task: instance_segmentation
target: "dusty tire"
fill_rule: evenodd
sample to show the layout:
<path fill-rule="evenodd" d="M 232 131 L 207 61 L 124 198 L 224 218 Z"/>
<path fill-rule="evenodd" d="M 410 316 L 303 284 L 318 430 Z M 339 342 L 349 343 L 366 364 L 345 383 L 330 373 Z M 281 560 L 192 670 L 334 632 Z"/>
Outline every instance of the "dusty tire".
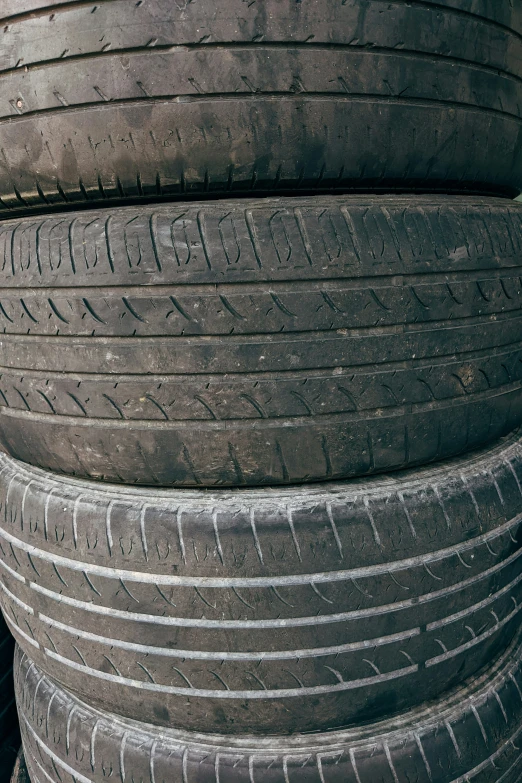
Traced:
<path fill-rule="evenodd" d="M 498 10 L 492 2 L 384 3 L 379 0 L 305 0 L 264 0 L 263 5 L 234 0 L 218 5 L 201 1 L 175 5 L 169 1 L 46 4 L 30 0 L 7 5 L 3 11 L 0 95 L 0 204 L 4 210 L 102 200 L 242 192 L 263 192 L 341 188 L 451 190 L 514 195 L 522 189 L 521 109 L 522 101 L 522 15 L 516 3 Z"/>
<path fill-rule="evenodd" d="M 15 458 L 56 472 L 123 483 L 189 486 L 284 484 L 349 477 L 437 461 L 480 446 L 513 430 L 522 420 L 521 302 L 522 206 L 504 200 L 455 197 L 325 197 L 265 200 L 174 206 L 117 208 L 3 222 L 0 228 L 0 445 Z"/>
<path fill-rule="evenodd" d="M 0 457 L 3 515 L 0 532 L 0 601 L 18 643 L 47 674 L 89 701 L 126 716 L 156 724 L 223 733 L 315 731 L 374 720 L 436 697 L 475 673 L 506 647 L 520 623 L 522 532 L 520 525 L 522 450 L 517 435 L 494 448 L 444 465 L 353 482 L 290 490 L 194 491 L 147 492 L 56 477 Z"/>
<path fill-rule="evenodd" d="M 84 783 L 104 783 L 108 772 L 120 783 L 130 775 L 141 783 L 184 781 L 195 783 L 373 783 L 380 781 L 394 783 L 463 783 L 470 780 L 479 783 L 519 783 L 522 770 L 520 739 L 522 732 L 522 680 L 520 647 L 514 647 L 490 668 L 441 700 L 392 720 L 349 731 L 281 738 L 239 737 L 235 739 L 169 730 L 158 731 L 152 726 L 122 720 L 111 714 L 93 709 L 53 683 L 19 650 L 16 659 L 17 696 L 26 758 L 33 783 L 62 783 L 69 780 Z"/>

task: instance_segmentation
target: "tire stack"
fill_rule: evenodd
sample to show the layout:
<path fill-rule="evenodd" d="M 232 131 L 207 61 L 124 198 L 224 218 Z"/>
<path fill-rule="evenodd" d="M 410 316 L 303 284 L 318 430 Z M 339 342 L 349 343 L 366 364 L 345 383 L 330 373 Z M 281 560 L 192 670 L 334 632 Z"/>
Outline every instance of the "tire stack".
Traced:
<path fill-rule="evenodd" d="M 485 0 L 301 0 L 229 0 L 214 5 L 203 0 L 100 0 L 96 3 L 4 0 L 0 92 L 0 447 L 0 602 L 16 641 L 15 684 L 27 766 L 32 783 L 353 783 L 519 783 L 522 775 L 522 570 L 522 207 L 509 200 L 522 190 L 522 6 Z"/>

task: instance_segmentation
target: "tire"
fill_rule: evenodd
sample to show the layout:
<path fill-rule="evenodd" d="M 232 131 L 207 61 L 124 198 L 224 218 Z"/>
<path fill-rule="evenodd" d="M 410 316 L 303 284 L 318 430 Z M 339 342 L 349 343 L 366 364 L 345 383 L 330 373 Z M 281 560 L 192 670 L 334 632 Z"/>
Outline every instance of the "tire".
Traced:
<path fill-rule="evenodd" d="M 0 531 L 0 602 L 15 638 L 41 669 L 86 700 L 116 713 L 158 725 L 224 733 L 289 733 L 341 727 L 379 719 L 440 695 L 480 670 L 507 646 L 520 625 L 522 532 L 521 516 L 522 449 L 518 434 L 489 450 L 439 466 L 356 482 L 290 490 L 192 491 L 148 492 L 55 477 L 0 456 L 3 518 Z"/>
<path fill-rule="evenodd" d="M 521 305 L 522 207 L 499 199 L 353 196 L 266 200 L 158 207 L 119 208 L 5 222 L 0 227 L 0 330 L 0 446 L 15 458 L 60 473 L 115 482 L 165 486 L 196 486 L 284 484 L 351 477 L 441 460 L 500 438 L 520 424 L 522 417 Z"/>
<path fill-rule="evenodd" d="M 86 2 L 45 4 L 35 0 L 14 5 L 11 0 L 4 9 L 0 90 L 0 201 L 4 211 L 101 201 L 217 194 L 351 189 L 467 191 L 514 196 L 522 190 L 521 108 L 522 102 L 522 13 L 515 2 L 499 10 L 493 2 L 409 3 L 377 0 L 267 1 L 260 5 L 233 0 L 219 6 L 204 1 L 173 4 L 168 0 L 129 3 L 125 0 L 106 0 L 94 6 Z"/>
<path fill-rule="evenodd" d="M 348 731 L 280 738 L 240 737 L 234 740 L 218 736 L 194 735 L 167 729 L 159 732 L 152 726 L 122 720 L 107 712 L 100 712 L 80 701 L 47 678 L 24 653 L 17 651 L 16 670 L 18 704 L 26 757 L 32 783 L 59 783 L 73 781 L 84 783 L 105 783 L 108 769 L 116 782 L 123 783 L 131 772 L 133 780 L 148 783 L 160 781 L 189 781 L 193 783 L 297 783 L 374 783 L 378 781 L 400 783 L 462 783 L 469 780 L 479 783 L 519 783 L 522 767 L 519 742 L 522 731 L 522 674 L 520 670 L 520 648 L 513 648 L 490 668 L 441 700 L 392 720 Z"/>

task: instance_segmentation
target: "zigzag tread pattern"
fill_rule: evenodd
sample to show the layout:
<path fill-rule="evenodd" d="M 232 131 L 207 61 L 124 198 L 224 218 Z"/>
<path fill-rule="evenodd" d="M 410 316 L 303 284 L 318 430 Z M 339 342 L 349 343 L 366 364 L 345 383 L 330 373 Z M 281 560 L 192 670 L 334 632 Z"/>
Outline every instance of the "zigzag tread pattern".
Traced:
<path fill-rule="evenodd" d="M 89 290 L 53 288 L 25 290 L 3 289 L 0 300 L 0 329 L 3 334 L 115 337 L 251 335 L 322 331 L 341 329 L 350 330 L 397 326 L 413 329 L 417 324 L 457 322 L 463 324 L 468 319 L 490 319 L 502 313 L 517 313 L 520 309 L 522 287 L 519 268 L 499 277 L 494 272 L 463 275 L 451 274 L 451 282 L 416 278 L 414 284 L 408 284 L 408 277 L 394 276 L 392 284 L 383 279 L 354 288 L 350 283 L 334 282 L 272 283 L 269 290 L 258 284 L 224 285 L 216 291 L 216 286 L 199 286 L 194 293 L 180 286 L 166 288 L 129 288 L 123 297 L 117 287 Z"/>
<path fill-rule="evenodd" d="M 522 342 L 502 350 L 492 348 L 477 359 L 472 354 L 464 359 L 443 362 L 439 359 L 418 368 L 406 366 L 379 372 L 357 369 L 356 373 L 339 368 L 311 372 L 300 370 L 266 378 L 261 374 L 230 377 L 223 376 L 171 375 L 149 376 L 118 375 L 108 380 L 106 375 L 95 376 L 61 372 L 51 373 L 0 368 L 0 407 L 55 416 L 147 421 L 213 421 L 247 419 L 268 420 L 296 417 L 312 417 L 316 423 L 329 414 L 351 413 L 358 418 L 371 417 L 377 408 L 378 416 L 385 409 L 406 409 L 410 406 L 430 408 L 447 407 L 453 398 L 466 403 L 484 394 L 501 393 L 517 389 L 522 381 Z"/>

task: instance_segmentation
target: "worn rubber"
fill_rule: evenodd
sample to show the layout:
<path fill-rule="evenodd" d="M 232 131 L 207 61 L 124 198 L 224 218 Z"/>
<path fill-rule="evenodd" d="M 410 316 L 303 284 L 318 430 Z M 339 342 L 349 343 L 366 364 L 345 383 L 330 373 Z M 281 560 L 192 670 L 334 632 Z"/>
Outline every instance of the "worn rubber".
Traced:
<path fill-rule="evenodd" d="M 520 744 L 522 732 L 522 680 L 520 647 L 515 646 L 481 675 L 437 701 L 391 720 L 347 731 L 298 735 L 287 738 L 242 736 L 234 739 L 169 730 L 158 731 L 153 726 L 122 720 L 109 713 L 93 709 L 53 683 L 19 650 L 16 655 L 17 694 L 26 758 L 33 783 L 104 783 L 108 776 L 118 783 L 131 779 L 143 783 L 225 783 L 378 783 L 512 783 L 519 783 L 522 767 Z"/>
<path fill-rule="evenodd" d="M 0 229 L 0 446 L 14 457 L 56 472 L 123 483 L 189 486 L 282 484 L 349 477 L 437 461 L 482 445 L 513 430 L 522 420 L 522 219 L 522 206 L 505 200 L 474 197 L 309 197 L 97 210 L 3 222 Z"/>
<path fill-rule="evenodd" d="M 221 3 L 156 0 L 46 3 L 9 1 L 3 10 L 0 73 L 0 208 L 6 211 L 85 202 L 214 194 L 333 189 L 455 190 L 514 196 L 522 190 L 522 16 L 518 3 L 452 2 L 361 0 L 266 0 L 248 3 L 236 0 Z"/>
<path fill-rule="evenodd" d="M 476 672 L 507 646 L 520 624 L 522 532 L 521 523 L 522 448 L 518 434 L 481 453 L 430 468 L 352 482 L 289 490 L 144 491 L 56 477 L 1 456 L 0 600 L 9 625 L 20 645 L 49 675 L 87 700 L 114 712 L 156 724 L 223 733 L 312 731 L 374 720 L 436 697 Z"/>

